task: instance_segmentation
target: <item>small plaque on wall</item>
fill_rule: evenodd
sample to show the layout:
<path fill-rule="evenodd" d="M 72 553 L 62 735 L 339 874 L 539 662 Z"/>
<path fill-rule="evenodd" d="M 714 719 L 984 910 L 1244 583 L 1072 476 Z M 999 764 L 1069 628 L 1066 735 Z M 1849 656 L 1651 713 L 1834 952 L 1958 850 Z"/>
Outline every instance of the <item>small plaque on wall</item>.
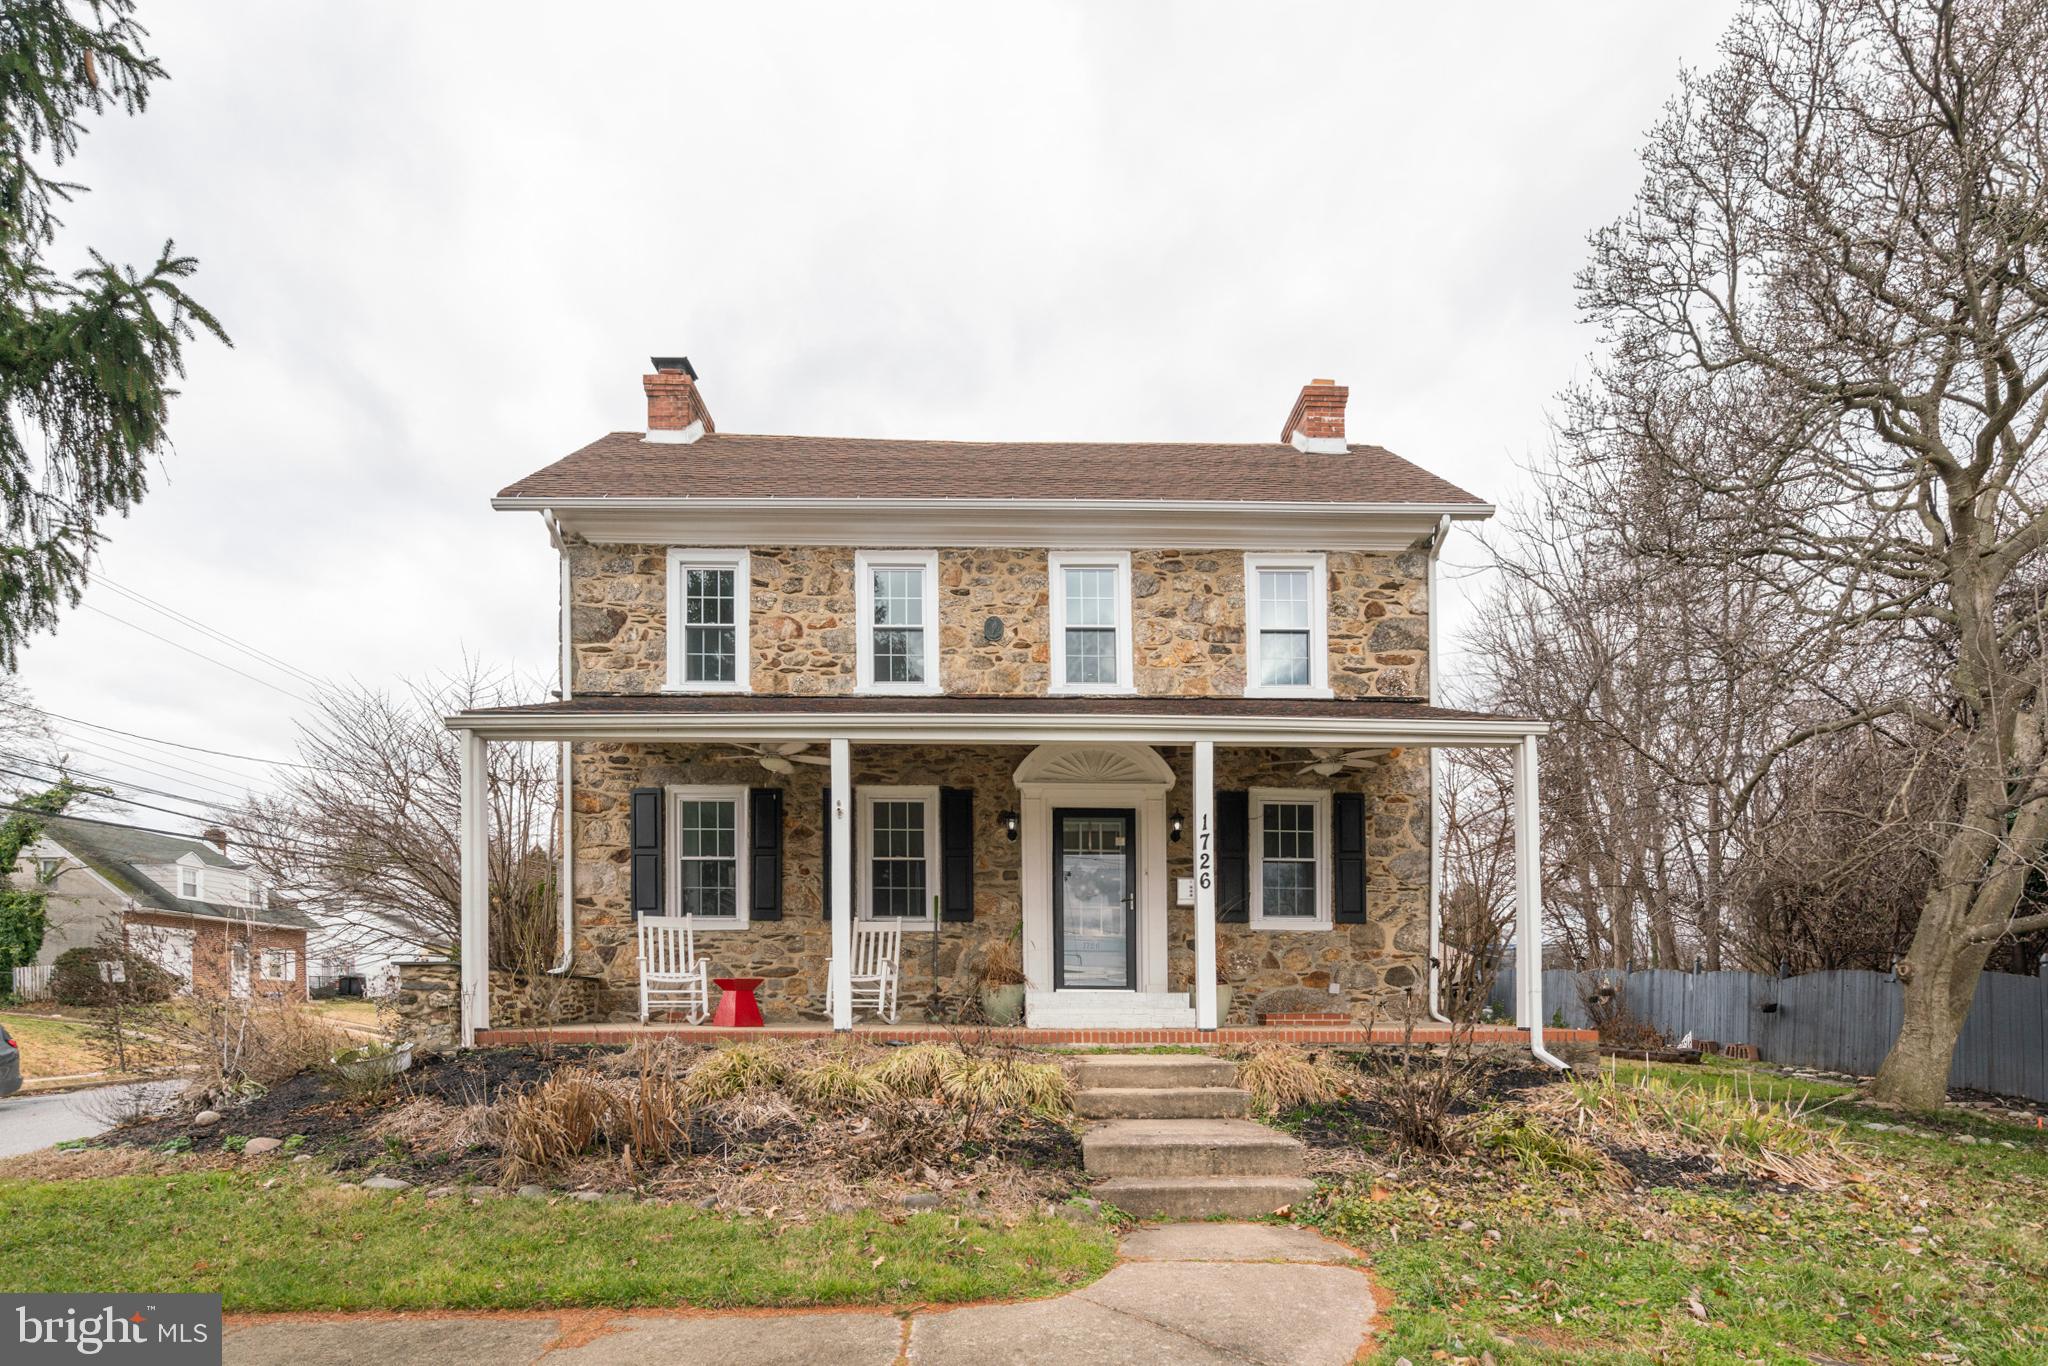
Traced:
<path fill-rule="evenodd" d="M 1002 638 L 1004 633 L 1004 625 L 1001 619 L 994 616 L 986 618 L 983 627 L 983 635 L 986 642 L 991 643 L 999 642 Z"/>
<path fill-rule="evenodd" d="M 1183 907 L 1189 907 L 1195 904 L 1195 880 L 1190 877 L 1175 878 L 1175 905 Z"/>

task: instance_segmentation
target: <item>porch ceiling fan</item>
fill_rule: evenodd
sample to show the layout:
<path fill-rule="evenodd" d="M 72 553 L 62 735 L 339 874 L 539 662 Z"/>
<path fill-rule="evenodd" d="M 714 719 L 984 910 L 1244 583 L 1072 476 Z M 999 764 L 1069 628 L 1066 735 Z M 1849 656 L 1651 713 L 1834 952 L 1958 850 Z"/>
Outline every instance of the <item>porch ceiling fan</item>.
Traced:
<path fill-rule="evenodd" d="M 1333 776 L 1343 772 L 1363 769 L 1375 758 L 1398 756 L 1402 751 L 1398 748 L 1373 748 L 1350 750 L 1331 748 L 1311 748 L 1310 753 L 1314 756 L 1311 762 L 1302 766 L 1298 771 L 1303 774 L 1314 773 L 1323 776 Z"/>
<path fill-rule="evenodd" d="M 772 745 L 740 744 L 741 748 L 756 758 L 763 768 L 773 773 L 786 774 L 794 772 L 795 764 L 830 765 L 829 755 L 807 753 L 814 741 L 792 741 Z"/>

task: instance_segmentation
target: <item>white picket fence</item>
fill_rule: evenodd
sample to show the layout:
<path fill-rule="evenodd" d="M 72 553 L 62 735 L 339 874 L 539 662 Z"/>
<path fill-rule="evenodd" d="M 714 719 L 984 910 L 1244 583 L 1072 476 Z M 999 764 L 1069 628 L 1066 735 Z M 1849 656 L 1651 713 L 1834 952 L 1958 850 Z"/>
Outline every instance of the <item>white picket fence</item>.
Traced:
<path fill-rule="evenodd" d="M 52 967 L 48 965 L 20 967 L 13 968 L 13 994 L 23 1000 L 39 1000 L 48 999 Z"/>

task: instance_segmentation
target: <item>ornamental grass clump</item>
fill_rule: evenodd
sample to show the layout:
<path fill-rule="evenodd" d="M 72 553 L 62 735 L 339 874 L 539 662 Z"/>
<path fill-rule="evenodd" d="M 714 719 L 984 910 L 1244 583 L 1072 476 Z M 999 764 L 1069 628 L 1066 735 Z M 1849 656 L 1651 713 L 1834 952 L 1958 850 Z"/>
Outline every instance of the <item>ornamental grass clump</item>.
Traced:
<path fill-rule="evenodd" d="M 787 1078 L 789 1070 L 786 1060 L 771 1048 L 741 1044 L 717 1050 L 694 1065 L 683 1080 L 683 1096 L 690 1105 L 699 1106 L 778 1086 Z"/>
<path fill-rule="evenodd" d="M 862 1108 L 888 1098 L 891 1094 L 887 1087 L 867 1069 L 859 1067 L 843 1059 L 833 1058 L 790 1072 L 783 1085 L 793 1098 L 809 1108 L 827 1111 L 837 1111 Z"/>
<path fill-rule="evenodd" d="M 1289 1047 L 1267 1047 L 1252 1052 L 1238 1063 L 1238 1086 L 1250 1093 L 1252 1110 L 1260 1115 L 1273 1115 L 1305 1106 L 1333 1102 L 1352 1092 L 1357 1079 L 1355 1074 L 1326 1058 Z"/>
<path fill-rule="evenodd" d="M 1568 1090 L 1550 1092 L 1534 1109 L 1557 1128 L 1585 1136 L 1607 1148 L 1629 1147 L 1660 1154 L 1703 1157 L 1725 1172 L 1763 1180 L 1824 1190 L 1847 1178 L 1847 1160 L 1834 1136 L 1810 1124 L 1804 1102 L 1771 1100 L 1731 1091 L 1682 1088 L 1650 1076 L 1625 1082 L 1609 1073 L 1598 1080 L 1574 1083 Z"/>

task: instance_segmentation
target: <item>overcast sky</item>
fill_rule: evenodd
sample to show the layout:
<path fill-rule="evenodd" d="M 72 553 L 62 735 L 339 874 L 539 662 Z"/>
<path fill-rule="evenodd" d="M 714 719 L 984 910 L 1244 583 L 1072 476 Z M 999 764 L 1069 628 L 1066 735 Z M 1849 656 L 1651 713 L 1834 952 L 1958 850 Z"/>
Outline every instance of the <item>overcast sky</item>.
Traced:
<path fill-rule="evenodd" d="M 155 52 L 171 73 L 142 117 L 102 122 L 70 172 L 93 192 L 70 212 L 70 241 L 143 265 L 167 235 L 202 263 L 192 291 L 221 317 L 236 346 L 199 342 L 170 426 L 176 443 L 139 512 L 107 527 L 103 576 L 315 677 L 379 684 L 456 668 L 463 656 L 553 674 L 555 563 L 537 515 L 492 513 L 491 493 L 603 432 L 643 425 L 639 378 L 651 353 L 690 355 L 721 431 L 951 438 L 1272 440 L 1304 380 L 1328 375 L 1350 385 L 1349 430 L 1501 502 L 1596 340 L 1576 318 L 1572 282 L 1589 230 L 1626 210 L 1641 138 L 1685 64 L 1707 64 L 1733 5 L 881 4 L 174 3 L 142 0 Z M 105 586 L 24 658 L 23 677 L 44 709 L 150 737 L 254 755 L 288 755 L 306 684 Z M 69 730 L 79 767 L 189 796 L 239 790 L 261 770 L 77 728 Z"/>

